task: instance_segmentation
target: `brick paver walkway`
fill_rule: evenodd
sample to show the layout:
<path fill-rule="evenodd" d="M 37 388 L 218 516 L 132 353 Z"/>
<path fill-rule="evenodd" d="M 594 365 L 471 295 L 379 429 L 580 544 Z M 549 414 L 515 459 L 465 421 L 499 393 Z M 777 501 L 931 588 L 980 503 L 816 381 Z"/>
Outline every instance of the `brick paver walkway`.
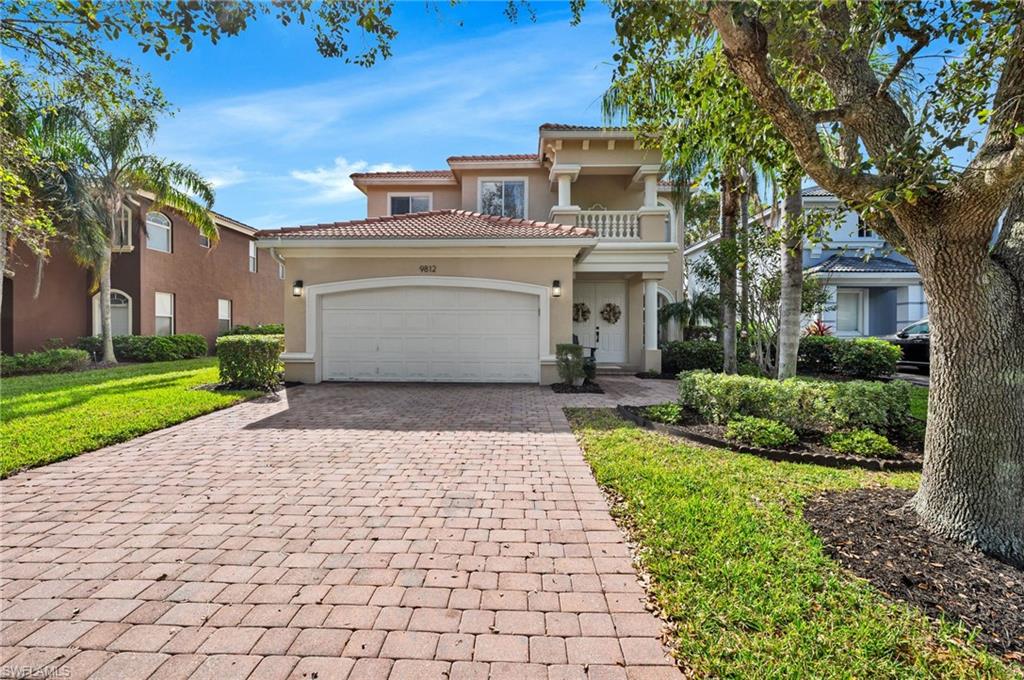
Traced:
<path fill-rule="evenodd" d="M 281 401 L 249 403 L 2 481 L 0 677 L 272 679 L 443 678 L 649 679 L 680 678 L 659 642 L 661 623 L 648 613 L 625 545 L 561 412 L 562 406 L 660 402 L 673 397 L 672 382 L 604 377 L 607 395 L 554 395 L 549 388 L 522 386 L 326 385 L 292 388 Z"/>

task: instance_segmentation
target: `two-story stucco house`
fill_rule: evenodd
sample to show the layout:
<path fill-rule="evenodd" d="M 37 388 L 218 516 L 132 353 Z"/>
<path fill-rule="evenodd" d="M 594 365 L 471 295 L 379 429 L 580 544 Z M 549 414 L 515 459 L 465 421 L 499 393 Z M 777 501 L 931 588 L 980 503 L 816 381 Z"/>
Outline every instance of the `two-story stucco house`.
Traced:
<path fill-rule="evenodd" d="M 837 225 L 819 242 L 805 242 L 803 261 L 805 272 L 822 281 L 829 296 L 829 305 L 816 317 L 829 326 L 835 334 L 841 336 L 879 336 L 888 335 L 927 316 L 927 304 L 921 279 L 914 264 L 866 226 L 855 211 L 846 210 L 836 196 L 818 187 L 803 189 L 802 196 L 804 210 L 837 210 L 842 213 Z M 708 247 L 719 239 L 717 235 L 685 249 L 687 263 L 693 265 L 706 256 Z M 694 277 L 690 277 L 687 287 L 692 298 L 702 284 Z"/>
<path fill-rule="evenodd" d="M 537 152 L 523 154 L 449 157 L 446 170 L 358 173 L 351 178 L 367 198 L 367 219 L 261 232 L 259 246 L 288 267 L 285 307 L 287 380 L 354 380 L 524 382 L 556 382 L 555 345 L 574 341 L 593 349 L 598 365 L 634 370 L 661 368 L 656 312 L 660 305 L 677 299 L 683 288 L 677 226 L 666 186 L 658 186 L 663 171 L 661 153 L 644 148 L 629 130 L 547 124 L 540 126 Z"/>

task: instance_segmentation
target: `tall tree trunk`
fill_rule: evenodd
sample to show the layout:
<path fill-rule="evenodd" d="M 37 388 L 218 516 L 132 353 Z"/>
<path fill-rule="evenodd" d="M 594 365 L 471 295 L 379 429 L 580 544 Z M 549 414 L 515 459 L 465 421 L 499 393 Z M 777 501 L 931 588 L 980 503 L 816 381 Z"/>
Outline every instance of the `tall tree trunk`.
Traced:
<path fill-rule="evenodd" d="M 98 271 L 100 288 L 99 303 L 101 315 L 101 330 L 103 342 L 103 354 L 102 361 L 108 363 L 117 363 L 114 352 L 112 338 L 111 307 L 110 301 L 111 283 L 111 272 L 112 250 L 110 244 L 104 244 Z"/>
<path fill-rule="evenodd" d="M 801 303 L 803 283 L 803 234 L 799 226 L 802 209 L 802 198 L 799 178 L 788 187 L 784 203 L 782 219 L 782 236 L 780 249 L 781 265 L 781 282 L 778 339 L 778 378 L 782 380 L 795 376 L 797 367 L 797 360 L 801 330 Z"/>
<path fill-rule="evenodd" d="M 1007 256 L 1002 262 L 992 258 L 985 247 L 952 239 L 916 239 L 912 246 L 928 297 L 931 344 L 931 374 L 922 482 L 912 504 L 927 526 L 938 533 L 966 542 L 1019 566 L 1024 566 L 1024 284 L 1024 222 L 1014 222 L 1011 214 L 1004 222 L 1004 241 L 996 251 Z M 943 233 L 957 233 L 951 227 Z"/>
<path fill-rule="evenodd" d="M 723 372 L 729 374 L 737 373 L 736 336 L 737 288 L 737 262 L 736 221 L 738 208 L 737 173 L 734 167 L 724 167 L 721 182 L 720 209 L 721 236 L 719 242 L 721 256 L 720 279 L 720 296 L 722 331 L 722 340 L 724 353 Z"/>

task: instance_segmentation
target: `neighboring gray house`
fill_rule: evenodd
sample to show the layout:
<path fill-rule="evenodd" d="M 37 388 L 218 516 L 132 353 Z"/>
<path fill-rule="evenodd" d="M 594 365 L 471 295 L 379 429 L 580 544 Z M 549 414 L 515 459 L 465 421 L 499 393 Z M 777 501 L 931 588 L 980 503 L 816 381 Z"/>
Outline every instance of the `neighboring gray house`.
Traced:
<path fill-rule="evenodd" d="M 887 242 L 864 225 L 856 212 L 846 210 L 840 223 L 824 242 L 817 244 L 805 243 L 804 258 L 805 271 L 822 280 L 830 294 L 830 309 L 817 316 L 839 336 L 878 336 L 891 334 L 905 326 L 927 316 L 927 305 L 921 280 L 914 264 L 894 250 Z M 822 209 L 843 210 L 840 201 L 832 194 L 815 186 L 803 191 L 804 210 Z M 687 271 L 692 273 L 694 264 L 707 256 L 707 247 L 719 240 L 717 235 L 685 249 Z M 701 287 L 701 282 L 691 275 L 688 282 L 688 292 L 692 298 Z"/>

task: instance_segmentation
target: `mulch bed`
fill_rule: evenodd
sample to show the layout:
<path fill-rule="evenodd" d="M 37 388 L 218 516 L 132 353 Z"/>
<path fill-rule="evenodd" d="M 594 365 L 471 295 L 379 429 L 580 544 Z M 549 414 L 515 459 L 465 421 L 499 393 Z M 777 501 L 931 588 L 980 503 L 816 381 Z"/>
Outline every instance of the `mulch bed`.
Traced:
<path fill-rule="evenodd" d="M 644 413 L 644 407 L 619 405 L 616 410 L 623 417 L 645 428 L 688 439 L 697 443 L 718 448 L 724 448 L 777 461 L 805 463 L 834 467 L 860 467 L 871 470 L 886 471 L 921 471 L 921 453 L 910 450 L 901 450 L 902 459 L 877 459 L 840 454 L 814 441 L 805 441 L 790 449 L 765 449 L 737 444 L 724 438 L 725 426 L 705 422 L 695 413 L 685 413 L 683 421 L 677 424 L 669 424 L 649 420 Z"/>
<path fill-rule="evenodd" d="M 665 373 L 659 373 L 641 372 L 635 374 L 635 377 L 642 379 L 672 380 L 676 380 L 679 376 L 677 374 Z"/>
<path fill-rule="evenodd" d="M 588 380 L 582 386 L 576 386 L 565 383 L 555 383 L 550 386 L 555 393 L 566 394 L 579 394 L 584 393 L 601 394 L 605 393 L 599 384 Z"/>
<path fill-rule="evenodd" d="M 912 494 L 906 491 L 889 489 L 859 489 L 845 492 L 827 492 L 811 500 L 805 508 L 805 517 L 824 544 L 827 553 L 845 567 L 891 597 L 917 605 L 933 618 L 944 616 L 961 621 L 969 628 L 978 628 L 977 640 L 1011 660 L 1024 663 L 1024 571 L 950 541 L 929 534 L 919 523 L 915 514 L 905 506 Z"/>

